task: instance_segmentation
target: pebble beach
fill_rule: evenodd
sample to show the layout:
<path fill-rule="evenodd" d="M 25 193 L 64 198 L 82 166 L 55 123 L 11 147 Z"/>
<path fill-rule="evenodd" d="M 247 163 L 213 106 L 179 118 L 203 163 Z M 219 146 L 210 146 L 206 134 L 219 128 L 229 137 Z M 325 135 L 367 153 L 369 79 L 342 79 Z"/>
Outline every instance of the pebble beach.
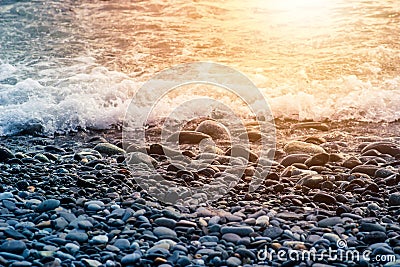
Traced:
<path fill-rule="evenodd" d="M 54 137 L 32 136 L 27 135 L 2 138 L 0 152 L 0 265 L 7 266 L 250 266 L 400 266 L 400 189 L 399 185 L 400 145 L 396 130 L 399 124 L 377 124 L 353 122 L 341 123 L 301 123 L 290 121 L 278 121 L 276 152 L 270 170 L 256 191 L 249 193 L 248 186 L 251 175 L 263 171 L 249 160 L 245 172 L 234 188 L 217 201 L 186 206 L 166 204 L 154 198 L 150 191 L 142 188 L 136 182 L 137 175 L 126 163 L 126 157 L 135 152 L 123 150 L 120 130 L 111 130 L 104 132 L 82 132 Z M 180 183 L 207 183 L 218 177 L 225 163 L 227 147 L 220 147 L 212 164 L 203 170 L 182 176 L 180 166 L 155 148 L 157 144 L 151 143 L 147 148 L 157 170 Z M 325 259 L 285 260 L 278 258 L 278 251 L 320 251 L 337 248 L 345 240 L 342 250 L 370 251 L 369 260 L 361 259 L 356 262 Z M 189 160 L 194 160 L 199 152 L 189 138 L 182 153 Z M 376 255 L 386 255 L 390 261 L 374 261 Z M 199 132 L 188 129 L 185 134 L 198 136 Z M 257 146 L 255 138 L 252 145 Z"/>

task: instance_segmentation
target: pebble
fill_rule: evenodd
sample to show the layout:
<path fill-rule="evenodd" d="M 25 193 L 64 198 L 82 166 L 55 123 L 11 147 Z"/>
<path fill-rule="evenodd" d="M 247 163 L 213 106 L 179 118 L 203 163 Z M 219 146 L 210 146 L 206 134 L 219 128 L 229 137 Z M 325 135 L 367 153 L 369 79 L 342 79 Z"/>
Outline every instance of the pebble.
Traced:
<path fill-rule="evenodd" d="M 301 137 L 305 142 L 286 144 L 286 155 L 278 144 L 276 160 L 267 161 L 271 165 L 268 176 L 261 162 L 267 162 L 262 156 L 259 160 L 253 145 L 239 153 L 254 153 L 252 162 L 248 163 L 239 157 L 231 157 L 228 144 L 221 142 L 218 155 L 207 153 L 204 158 L 199 156 L 199 148 L 191 143 L 181 146 L 185 153 L 157 143 L 147 147 L 148 154 L 136 154 L 139 150 L 130 151 L 126 156 L 137 155 L 139 165 L 135 171 L 128 168 L 122 151 L 110 154 L 87 148 L 107 141 L 102 139 L 83 146 L 73 138 L 64 144 L 52 144 L 64 139 L 40 137 L 29 139 L 29 148 L 11 146 L 12 150 L 21 151 L 13 155 L 19 162 L 8 159 L 5 164 L 0 163 L 0 266 L 39 266 L 50 265 L 110 267 L 131 266 L 252 266 L 258 263 L 257 252 L 266 245 L 271 249 L 317 249 L 333 247 L 339 239 L 345 239 L 351 248 L 372 250 L 374 254 L 400 254 L 399 228 L 398 222 L 400 201 L 397 155 L 393 156 L 382 151 L 398 151 L 397 143 L 381 144 L 362 153 L 353 149 L 363 137 L 352 142 L 335 141 L 335 134 L 323 135 L 328 141 L 316 136 Z M 233 176 L 225 175 L 231 161 L 245 173 L 229 193 L 220 191 L 222 198 L 212 204 L 202 201 L 213 181 L 234 182 Z M 191 195 L 189 189 L 199 188 L 195 195 L 199 203 L 191 206 L 169 206 L 154 200 L 149 194 L 153 189 L 172 188 L 178 197 Z M 266 178 L 256 192 L 249 192 L 249 178 L 260 174 Z M 311 261 L 303 263 L 279 262 L 274 259 L 267 264 L 274 266 L 317 265 Z M 149 180 L 149 188 L 139 188 L 134 179 L 138 175 Z M 158 175 L 169 180 L 159 182 L 144 165 L 157 168 Z M 194 136 L 219 138 L 212 133 L 195 132 Z M 112 137 L 118 149 L 125 142 Z M 337 153 L 337 157 L 325 153 L 324 149 Z M 361 143 L 360 150 L 371 144 Z M 334 262 L 339 266 L 346 266 L 345 263 Z M 179 162 L 174 156 L 184 157 Z M 290 150 L 299 147 L 305 151 Z M 172 153 L 165 153 L 164 149 L 170 149 Z M 203 165 L 204 159 L 211 159 Z"/>
<path fill-rule="evenodd" d="M 362 162 L 358 159 L 355 157 L 350 157 L 344 161 L 342 165 L 343 167 L 351 169 L 355 168 L 357 166 L 362 165 Z"/>
<path fill-rule="evenodd" d="M 367 232 L 377 231 L 386 232 L 386 228 L 383 226 L 378 224 L 372 223 L 361 223 L 360 227 L 360 231 Z"/>
<path fill-rule="evenodd" d="M 240 259 L 236 257 L 229 257 L 226 261 L 227 266 L 232 267 L 236 267 L 241 265 L 242 263 Z"/>
<path fill-rule="evenodd" d="M 15 157 L 13 153 L 7 148 L 0 146 L 0 162 L 6 162 L 6 161 Z"/>
<path fill-rule="evenodd" d="M 181 131 L 176 133 L 175 133 L 170 136 L 167 138 L 167 142 L 171 142 L 175 143 L 179 142 L 181 144 L 198 144 L 204 139 L 211 139 L 211 136 L 208 135 L 197 131 Z"/>
<path fill-rule="evenodd" d="M 400 192 L 397 192 L 390 194 L 389 199 L 389 206 L 400 206 Z"/>
<path fill-rule="evenodd" d="M 24 242 L 19 240 L 6 240 L 5 242 L 0 245 L 0 251 L 12 253 L 17 254 L 21 254 L 26 248 L 26 246 Z"/>
<path fill-rule="evenodd" d="M 247 236 L 254 232 L 254 230 L 252 227 L 246 226 L 239 226 L 235 227 L 227 226 L 223 226 L 222 228 L 221 226 L 220 232 L 223 234 L 229 233 L 233 233 L 242 236 Z"/>
<path fill-rule="evenodd" d="M 306 161 L 303 163 L 309 167 L 314 166 L 323 166 L 327 163 L 328 163 L 330 156 L 329 158 L 329 154 L 325 153 L 319 153 L 306 160 Z"/>
<path fill-rule="evenodd" d="M 374 231 L 367 233 L 364 237 L 364 242 L 368 244 L 378 243 L 381 242 L 385 242 L 385 241 L 387 238 L 386 233 L 385 233 L 381 231 Z"/>
<path fill-rule="evenodd" d="M 375 174 L 375 173 L 379 168 L 378 166 L 372 165 L 359 165 L 355 167 L 351 170 L 351 173 L 363 173 L 368 175 L 369 176 L 373 177 Z"/>
<path fill-rule="evenodd" d="M 343 224 L 344 221 L 343 220 L 341 217 L 328 217 L 330 218 L 326 218 L 319 221 L 318 224 L 319 227 L 328 227 L 337 225 L 342 224 Z"/>
<path fill-rule="evenodd" d="M 95 245 L 102 245 L 108 243 L 108 236 L 106 235 L 97 235 L 99 236 L 94 236 L 91 240 L 90 242 Z"/>
<path fill-rule="evenodd" d="M 121 264 L 124 266 L 133 265 L 139 262 L 141 258 L 141 255 L 139 253 L 135 252 L 134 253 L 126 255 L 121 259 Z"/>
<path fill-rule="evenodd" d="M 303 122 L 301 123 L 297 123 L 292 126 L 291 127 L 292 130 L 301 129 L 306 129 L 311 128 L 316 129 L 322 131 L 327 131 L 329 130 L 329 126 L 327 124 L 320 122 Z"/>
<path fill-rule="evenodd" d="M 37 213 L 38 212 L 45 212 L 56 209 L 57 208 L 60 206 L 60 201 L 55 199 L 48 199 L 44 201 L 36 208 Z"/>
<path fill-rule="evenodd" d="M 318 145 L 313 144 L 299 141 L 291 141 L 284 146 L 284 151 L 288 154 L 311 154 L 313 155 L 321 153 L 326 153 L 326 152 L 323 148 Z"/>
<path fill-rule="evenodd" d="M 176 238 L 177 236 L 176 232 L 166 227 L 160 226 L 158 227 L 156 227 L 153 231 L 154 235 L 160 238 Z"/>
<path fill-rule="evenodd" d="M 156 224 L 160 226 L 164 226 L 169 228 L 172 229 L 176 226 L 176 221 L 173 219 L 168 218 L 164 218 L 162 217 L 163 218 L 158 218 L 153 222 Z"/>
<path fill-rule="evenodd" d="M 152 168 L 152 167 L 156 165 L 158 163 L 152 157 L 144 153 L 140 152 L 132 152 L 134 153 L 130 153 L 128 158 L 126 161 L 128 165 L 144 164 Z"/>
<path fill-rule="evenodd" d="M 77 245 L 73 243 L 68 243 L 63 246 L 67 249 L 66 250 L 72 254 L 73 254 L 77 253 L 80 249 L 80 246 Z"/>
<path fill-rule="evenodd" d="M 299 180 L 297 183 L 299 185 L 305 186 L 309 188 L 314 189 L 321 188 L 322 183 L 327 179 L 323 177 L 318 175 L 307 175 Z"/>
<path fill-rule="evenodd" d="M 124 152 L 126 151 L 121 148 L 109 143 L 98 143 L 94 148 L 94 150 L 98 151 L 100 153 L 108 155 L 122 154 L 126 153 Z"/>
<path fill-rule="evenodd" d="M 263 235 L 264 236 L 268 237 L 272 239 L 275 239 L 282 235 L 283 231 L 280 227 L 273 226 L 264 230 Z"/>
<path fill-rule="evenodd" d="M 82 262 L 84 262 L 87 266 L 92 267 L 97 267 L 102 265 L 102 263 L 96 260 L 88 259 L 83 259 Z"/>
<path fill-rule="evenodd" d="M 212 139 L 217 140 L 230 140 L 230 136 L 229 131 L 223 124 L 216 121 L 210 120 L 205 120 L 198 125 L 195 131 L 203 133 L 209 135 Z"/>
<path fill-rule="evenodd" d="M 323 203 L 331 205 L 336 204 L 336 199 L 332 196 L 326 193 L 325 193 L 319 192 L 321 193 L 316 193 L 313 197 L 313 201 L 320 203 Z"/>
<path fill-rule="evenodd" d="M 14 199 L 14 195 L 10 192 L 3 192 L 5 193 L 0 193 L 0 200 L 9 199 Z"/>
<path fill-rule="evenodd" d="M 376 150 L 383 154 L 388 154 L 392 156 L 396 156 L 396 155 L 400 154 L 400 149 L 397 144 L 390 142 L 374 142 L 370 144 L 369 144 L 362 149 L 360 153 L 364 153 L 369 150 Z"/>
<path fill-rule="evenodd" d="M 68 233 L 65 238 L 66 238 L 66 240 L 76 241 L 80 243 L 84 243 L 88 241 L 88 235 L 84 232 L 83 232 L 72 231 Z"/>
<path fill-rule="evenodd" d="M 255 223 L 256 225 L 264 227 L 269 225 L 269 216 L 265 215 L 264 215 L 262 216 L 261 216 L 257 218 Z"/>
<path fill-rule="evenodd" d="M 115 240 L 115 241 L 113 245 L 121 250 L 126 250 L 130 248 L 130 243 L 128 239 L 119 239 Z"/>
<path fill-rule="evenodd" d="M 291 154 L 285 157 L 284 157 L 280 163 L 282 165 L 286 167 L 290 166 L 296 163 L 301 163 L 303 164 L 306 160 L 310 158 L 311 157 L 307 154 Z"/>
<path fill-rule="evenodd" d="M 222 235 L 222 239 L 227 241 L 229 242 L 236 243 L 240 241 L 241 239 L 242 238 L 238 235 L 233 233 L 227 233 Z"/>
<path fill-rule="evenodd" d="M 330 233 L 324 233 L 322 237 L 325 239 L 329 240 L 331 242 L 336 244 L 337 240 L 338 241 L 342 239 L 336 234 Z"/>
<path fill-rule="evenodd" d="M 235 157 L 240 157 L 245 159 L 251 162 L 256 163 L 258 160 L 258 156 L 253 152 L 241 145 L 235 145 L 227 150 L 225 153 L 225 155 Z"/>

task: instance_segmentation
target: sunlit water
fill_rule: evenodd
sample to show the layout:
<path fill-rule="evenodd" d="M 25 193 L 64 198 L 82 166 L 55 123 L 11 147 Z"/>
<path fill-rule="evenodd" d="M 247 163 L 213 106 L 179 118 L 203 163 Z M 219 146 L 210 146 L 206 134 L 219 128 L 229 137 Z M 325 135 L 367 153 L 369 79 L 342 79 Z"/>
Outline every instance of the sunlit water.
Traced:
<path fill-rule="evenodd" d="M 400 118 L 400 34 L 400 2 L 394 0 L 376 1 L 313 0 L 191 1 L 70 1 L 0 1 L 0 135 L 16 133 L 32 122 L 41 124 L 48 133 L 84 127 L 104 129 L 121 121 L 136 90 L 157 72 L 177 64 L 198 61 L 210 61 L 222 63 L 235 68 L 249 77 L 265 94 L 276 118 L 331 120 L 393 121 Z M 176 105 L 200 90 L 194 89 L 183 94 L 175 91 L 164 103 L 166 113 L 168 105 Z"/>

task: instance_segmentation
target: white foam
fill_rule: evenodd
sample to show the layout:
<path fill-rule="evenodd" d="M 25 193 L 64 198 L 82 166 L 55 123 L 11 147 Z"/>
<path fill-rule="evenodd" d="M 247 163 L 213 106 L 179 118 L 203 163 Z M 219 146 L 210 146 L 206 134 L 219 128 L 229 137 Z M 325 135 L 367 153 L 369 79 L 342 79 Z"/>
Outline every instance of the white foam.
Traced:
<path fill-rule="evenodd" d="M 5 79 L 14 78 L 19 82 L 14 84 L 0 83 L 0 135 L 17 134 L 27 124 L 33 121 L 40 123 L 44 128 L 45 134 L 82 128 L 107 129 L 123 120 L 132 98 L 143 83 L 136 81 L 123 73 L 112 71 L 98 65 L 90 58 L 79 58 L 73 66 L 45 70 L 39 73 L 37 78 L 26 78 L 22 79 L 24 70 L 8 64 L 0 64 L 0 77 Z M 400 119 L 400 112 L 398 108 L 400 101 L 400 77 L 385 80 L 379 83 L 368 81 L 364 81 L 356 76 L 347 76 L 337 80 L 327 81 L 311 81 L 308 88 L 287 84 L 283 84 L 276 88 L 265 88 L 261 89 L 265 95 L 275 118 L 303 120 L 309 119 L 316 120 L 325 120 L 394 121 Z M 238 98 L 232 98 L 224 89 L 208 91 L 198 85 L 181 90 L 178 89 L 169 94 L 157 104 L 152 116 L 166 116 L 183 103 L 195 98 L 208 96 L 222 102 L 236 112 L 245 114 L 248 110 Z M 206 116 L 212 113 L 213 107 L 186 107 L 187 116 Z M 150 95 L 154 93 L 150 90 L 140 101 L 147 104 Z M 266 79 L 261 75 L 256 73 L 258 84 Z M 258 100 L 252 99 L 257 104 Z M 141 113 L 139 108 L 136 112 Z"/>

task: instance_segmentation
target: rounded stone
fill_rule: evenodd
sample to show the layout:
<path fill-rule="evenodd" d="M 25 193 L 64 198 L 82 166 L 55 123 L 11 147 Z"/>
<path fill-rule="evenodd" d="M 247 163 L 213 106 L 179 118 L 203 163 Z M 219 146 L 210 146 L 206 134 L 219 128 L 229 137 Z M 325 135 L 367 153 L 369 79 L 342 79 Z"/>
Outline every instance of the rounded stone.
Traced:
<path fill-rule="evenodd" d="M 161 227 L 156 227 L 153 231 L 154 235 L 160 238 L 176 238 L 177 236 L 176 232 L 166 227 L 160 226 Z"/>
<path fill-rule="evenodd" d="M 396 193 L 392 193 L 389 197 L 389 205 L 392 206 L 400 206 L 400 192 L 394 192 Z"/>
<path fill-rule="evenodd" d="M 44 201 L 36 208 L 37 213 L 38 212 L 44 212 L 48 211 L 53 210 L 56 208 L 60 206 L 60 201 L 55 199 L 49 199 Z"/>
<path fill-rule="evenodd" d="M 99 143 L 94 147 L 94 151 L 95 150 L 103 154 L 110 155 L 120 154 L 124 154 L 125 152 L 125 150 L 114 145 L 109 143 Z"/>
<path fill-rule="evenodd" d="M 19 240 L 6 240 L 0 247 L 0 251 L 7 252 L 11 253 L 18 254 L 22 253 L 26 248 L 26 246 L 24 242 Z"/>
<path fill-rule="evenodd" d="M 121 259 L 121 264 L 124 266 L 133 265 L 137 263 L 140 260 L 141 256 L 140 254 L 135 252 L 136 253 L 129 254 L 125 256 Z"/>
<path fill-rule="evenodd" d="M 212 139 L 217 140 L 221 139 L 222 140 L 230 140 L 230 136 L 229 131 L 223 124 L 216 121 L 210 120 L 205 120 L 198 125 L 196 129 L 197 132 L 201 132 L 210 136 L 211 136 Z"/>

